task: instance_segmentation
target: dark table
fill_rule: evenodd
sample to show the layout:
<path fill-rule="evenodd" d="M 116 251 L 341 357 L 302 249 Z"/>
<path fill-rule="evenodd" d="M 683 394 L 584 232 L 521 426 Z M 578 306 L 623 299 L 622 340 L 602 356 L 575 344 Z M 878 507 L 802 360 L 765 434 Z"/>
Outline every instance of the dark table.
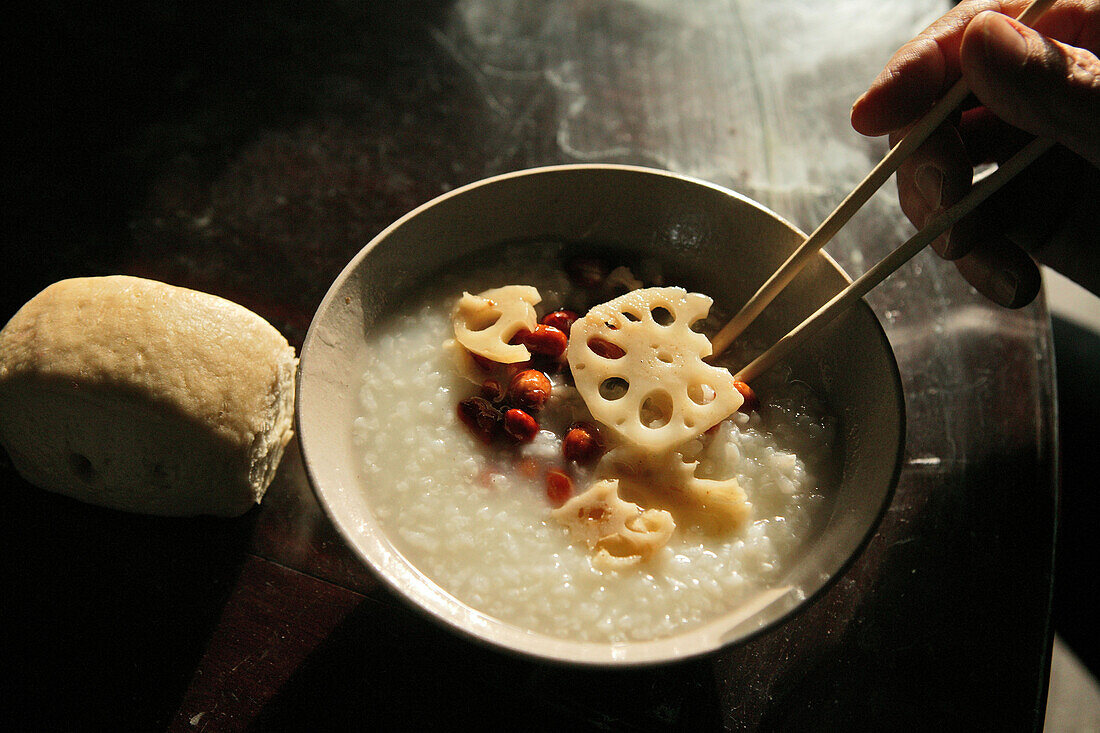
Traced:
<path fill-rule="evenodd" d="M 876 535 L 854 565 L 800 616 L 742 646 L 676 665 L 621 671 L 575 669 L 521 660 L 458 638 L 408 609 L 352 558 L 314 501 L 293 443 L 263 504 L 239 520 L 170 520 L 115 513 L 48 494 L 26 484 L 3 459 L 0 509 L 5 576 L 2 728 L 33 730 L 297 730 L 489 727 L 616 730 L 1031 729 L 1041 726 L 1051 641 L 1050 606 L 1057 485 L 1050 328 L 1042 303 L 1011 313 L 987 305 L 942 262 L 923 254 L 867 297 L 888 333 L 903 375 L 908 415 L 906 457 L 895 498 Z M 262 314 L 298 346 L 327 286 L 348 259 L 394 218 L 441 192 L 488 175 L 541 164 L 593 161 L 651 164 L 740 189 L 809 231 L 884 153 L 883 142 L 862 140 L 848 129 L 847 108 L 895 47 L 943 9 L 938 2 L 817 4 L 594 0 L 549 4 L 497 0 L 395 3 L 134 3 L 112 11 L 47 2 L 12 31 L 20 61 L 11 67 L 3 206 L 4 320 L 39 289 L 61 277 L 120 272 L 151 277 L 229 297 Z M 908 234 L 890 186 L 828 248 L 856 276 Z"/>

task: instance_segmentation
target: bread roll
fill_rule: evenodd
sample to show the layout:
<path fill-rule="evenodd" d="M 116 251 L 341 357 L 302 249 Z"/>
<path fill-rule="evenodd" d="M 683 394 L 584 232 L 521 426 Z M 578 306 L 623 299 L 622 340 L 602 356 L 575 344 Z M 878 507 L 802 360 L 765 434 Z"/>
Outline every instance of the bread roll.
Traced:
<path fill-rule="evenodd" d="M 296 361 L 294 350 L 276 329 L 246 308 L 215 296 L 135 277 L 112 276 L 63 280 L 48 287 L 21 308 L 0 333 L 0 439 L 21 475 L 32 484 L 87 502 L 121 510 L 167 516 L 240 516 L 263 497 L 291 435 Z"/>

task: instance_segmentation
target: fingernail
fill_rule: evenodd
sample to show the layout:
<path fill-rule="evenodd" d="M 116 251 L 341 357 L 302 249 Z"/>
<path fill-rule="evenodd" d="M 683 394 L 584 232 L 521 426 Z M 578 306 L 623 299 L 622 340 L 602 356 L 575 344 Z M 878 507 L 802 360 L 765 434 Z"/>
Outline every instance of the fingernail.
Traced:
<path fill-rule="evenodd" d="M 942 195 L 943 173 L 933 165 L 925 164 L 917 169 L 914 174 L 914 181 L 917 188 L 933 213 L 940 208 Z"/>
<path fill-rule="evenodd" d="M 953 254 L 956 247 L 954 242 L 958 234 L 953 226 L 947 233 L 940 238 L 941 250 L 936 252 L 946 259 L 954 259 Z"/>
<path fill-rule="evenodd" d="M 950 252 L 950 230 L 945 234 L 940 236 L 931 243 L 931 247 L 936 254 L 942 258 L 947 259 L 952 259 L 948 256 Z M 928 217 L 930 220 L 931 216 Z"/>
<path fill-rule="evenodd" d="M 1014 58 L 1021 58 L 1027 55 L 1027 40 L 1011 21 L 1002 15 L 992 12 L 983 25 L 983 33 L 984 49 L 986 56 L 996 58 L 1008 55 Z"/>
<path fill-rule="evenodd" d="M 998 270 L 991 274 L 990 284 L 991 292 L 994 300 L 1000 305 L 1007 307 L 1012 307 L 1015 301 L 1019 285 L 1019 279 L 1016 273 L 1009 270 Z"/>

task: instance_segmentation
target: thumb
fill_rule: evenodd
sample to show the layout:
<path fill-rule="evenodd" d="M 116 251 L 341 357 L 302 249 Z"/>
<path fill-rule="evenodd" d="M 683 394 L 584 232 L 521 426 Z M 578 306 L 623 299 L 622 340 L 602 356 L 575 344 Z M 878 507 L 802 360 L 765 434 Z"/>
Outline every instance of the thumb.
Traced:
<path fill-rule="evenodd" d="M 1100 167 L 1100 60 L 1090 51 L 1055 41 L 1012 19 L 991 11 L 985 11 L 974 17 L 965 31 L 960 49 L 960 64 L 970 89 L 985 106 L 1006 122 L 1035 135 L 1052 138 Z"/>

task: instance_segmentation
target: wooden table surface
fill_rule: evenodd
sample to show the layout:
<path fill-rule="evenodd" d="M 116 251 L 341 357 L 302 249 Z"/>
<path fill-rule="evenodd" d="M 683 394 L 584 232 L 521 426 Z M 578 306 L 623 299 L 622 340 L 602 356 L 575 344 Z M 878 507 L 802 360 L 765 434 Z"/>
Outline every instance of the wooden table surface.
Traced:
<path fill-rule="evenodd" d="M 29 730 L 234 730 L 453 729 L 468 721 L 493 729 L 610 730 L 1034 729 L 1041 724 L 1050 649 L 1050 600 L 1057 487 L 1050 331 L 1042 304 L 1011 312 L 996 310 L 966 288 L 950 266 L 923 254 L 867 297 L 890 337 L 903 377 L 908 414 L 906 458 L 894 501 L 868 547 L 844 576 L 798 617 L 744 645 L 680 664 L 623 671 L 581 670 L 519 659 L 460 639 L 406 607 L 353 558 L 317 506 L 293 443 L 263 504 L 239 520 L 171 520 L 123 514 L 78 503 L 31 487 L 0 457 L 6 666 L 0 728 Z M 390 221 L 437 194 L 484 176 L 542 164 L 596 161 L 653 165 L 713 180 L 757 198 L 808 231 L 883 154 L 882 142 L 861 140 L 847 126 L 847 107 L 894 48 L 943 8 L 937 2 L 825 4 L 595 0 L 550 4 L 478 0 L 405 3 L 133 3 L 117 13 L 48 2 L 21 25 L 12 80 L 3 223 L 7 286 L 2 290 L 2 320 L 49 282 L 67 276 L 124 272 L 217 293 L 255 309 L 299 347 L 314 309 L 342 265 Z M 828 249 L 853 276 L 864 271 L 908 232 L 891 187 L 882 191 Z"/>

